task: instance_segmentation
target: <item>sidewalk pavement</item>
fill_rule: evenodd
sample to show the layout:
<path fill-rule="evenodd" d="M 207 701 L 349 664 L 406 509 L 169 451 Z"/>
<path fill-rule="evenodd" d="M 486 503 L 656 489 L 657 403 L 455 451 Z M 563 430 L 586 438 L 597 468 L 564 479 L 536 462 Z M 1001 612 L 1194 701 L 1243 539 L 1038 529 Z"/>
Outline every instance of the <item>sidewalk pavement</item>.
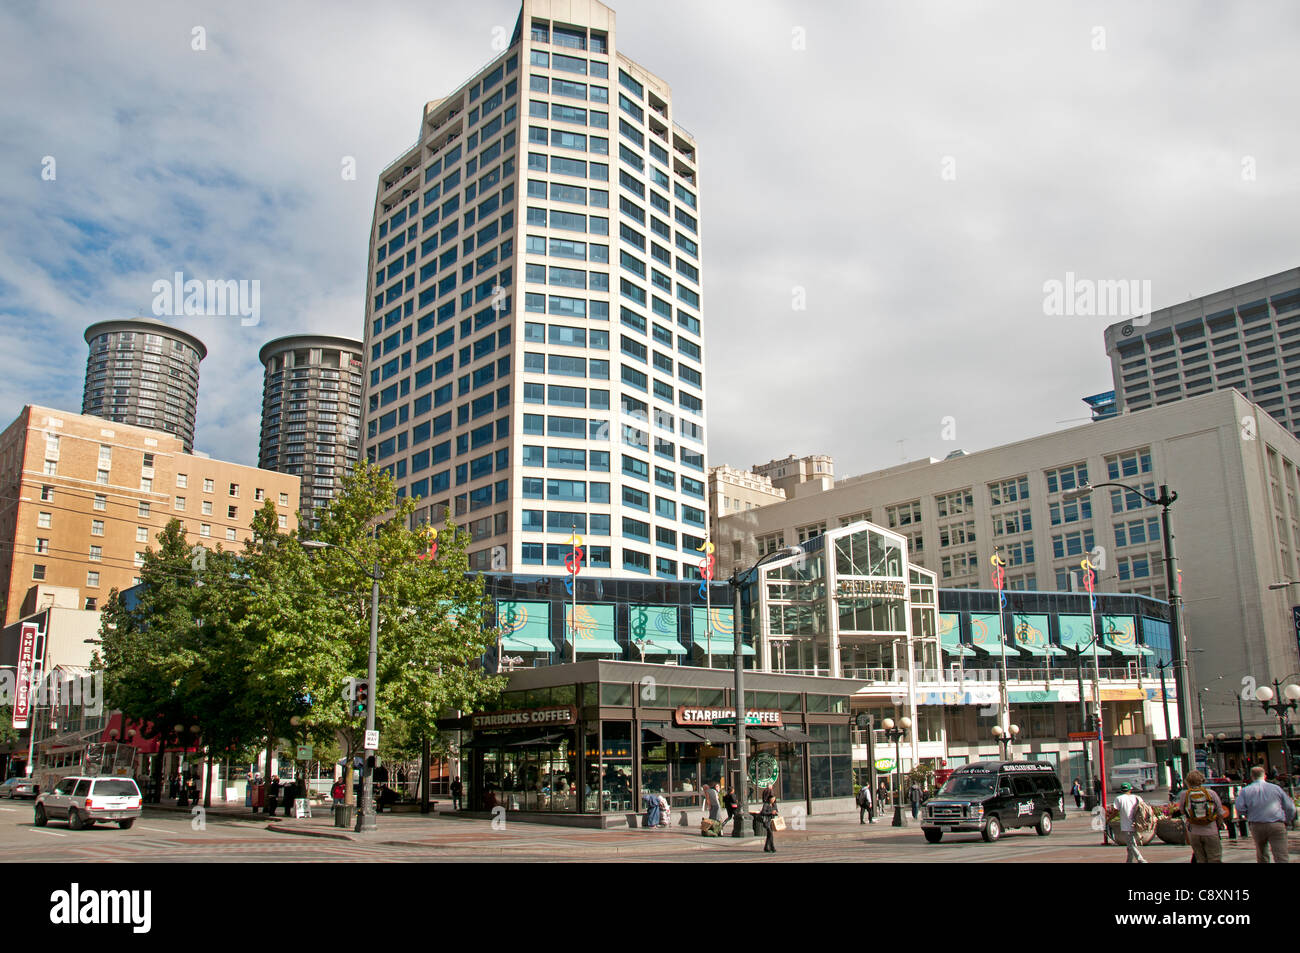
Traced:
<path fill-rule="evenodd" d="M 242 804 L 220 804 L 208 809 L 208 816 L 257 825 L 277 833 L 397 847 L 485 852 L 502 855 L 544 849 L 591 853 L 679 853 L 686 848 L 717 851 L 761 850 L 762 835 L 733 838 L 730 823 L 721 838 L 702 838 L 697 826 L 598 829 L 516 820 L 508 814 L 495 820 L 489 813 L 438 811 L 425 815 L 415 812 L 386 812 L 377 816 L 377 830 L 363 833 L 335 827 L 332 808 L 313 806 L 313 818 L 295 818 L 254 813 Z M 856 813 L 803 817 L 786 816 L 787 829 L 777 834 L 778 843 L 785 847 L 813 844 L 850 846 L 881 840 L 880 847 L 904 848 L 922 840 L 920 825 L 905 812 L 905 827 L 892 827 L 892 813 L 887 813 L 873 824 L 860 824 Z M 1074 810 L 1055 825 L 1059 834 L 1092 834 L 1090 815 Z M 1224 836 L 1224 845 L 1238 860 L 1253 860 L 1253 846 L 1249 838 L 1230 841 Z M 148 809 L 189 814 L 192 809 L 165 804 L 149 805 Z M 1081 859 L 1103 859 L 1089 850 L 1094 844 L 1076 844 Z M 1300 857 L 1300 834 L 1290 834 L 1291 852 Z"/>

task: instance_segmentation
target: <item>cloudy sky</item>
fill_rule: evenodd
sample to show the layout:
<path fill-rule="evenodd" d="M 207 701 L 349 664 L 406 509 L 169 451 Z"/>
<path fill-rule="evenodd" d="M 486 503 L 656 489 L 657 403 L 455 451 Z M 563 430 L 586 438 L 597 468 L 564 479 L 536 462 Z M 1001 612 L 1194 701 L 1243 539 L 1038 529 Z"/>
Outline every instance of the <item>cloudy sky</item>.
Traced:
<path fill-rule="evenodd" d="M 1294 79 L 1300 8 L 1290 3 L 871 3 L 627 0 L 617 4 L 620 51 L 672 83 L 677 120 L 700 140 L 710 460 L 746 466 L 790 453 L 831 452 L 842 476 L 958 448 L 977 450 L 1074 424 L 1087 413 L 1080 397 L 1111 388 L 1101 330 L 1116 318 L 1045 315 L 1044 282 L 1079 278 L 1149 280 L 1156 308 L 1300 265 L 1300 84 Z M 151 313 L 153 281 L 173 275 L 261 280 L 261 324 L 244 328 L 235 316 L 174 319 L 210 347 L 202 369 L 197 446 L 219 457 L 255 464 L 261 381 L 256 352 L 267 339 L 308 330 L 360 337 L 369 223 L 378 171 L 415 140 L 424 101 L 447 94 L 494 54 L 493 39 L 512 28 L 519 8 L 510 2 L 59 3 L 14 2 L 0 8 L 0 207 L 0 416 L 8 422 L 26 402 L 79 410 L 89 322 Z M 356 180 L 341 178 L 343 156 L 356 157 Z"/>

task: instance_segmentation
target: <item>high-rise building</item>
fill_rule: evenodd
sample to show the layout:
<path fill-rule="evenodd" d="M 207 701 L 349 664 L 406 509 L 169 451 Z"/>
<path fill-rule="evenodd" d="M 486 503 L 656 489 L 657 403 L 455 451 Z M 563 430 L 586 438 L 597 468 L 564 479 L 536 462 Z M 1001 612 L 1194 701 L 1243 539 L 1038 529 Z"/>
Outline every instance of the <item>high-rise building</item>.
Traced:
<path fill-rule="evenodd" d="M 89 347 L 81 412 L 116 422 L 164 431 L 179 436 L 186 453 L 193 450 L 200 364 L 208 351 L 198 338 L 153 319 L 140 318 L 99 322 L 87 328 L 84 335 Z"/>
<path fill-rule="evenodd" d="M 253 515 L 269 501 L 277 507 L 280 528 L 287 531 L 297 527 L 299 478 L 185 452 L 180 438 L 130 425 L 112 424 L 99 418 L 28 405 L 0 435 L 0 589 L 5 623 L 55 605 L 84 609 L 96 609 L 114 588 L 123 590 L 136 583 L 145 550 L 156 545 L 156 534 L 173 518 L 180 519 L 190 543 L 236 550 L 249 539 Z"/>
<path fill-rule="evenodd" d="M 1104 338 L 1112 366 L 1116 403 L 1120 414 L 1222 389 L 1235 388 L 1300 437 L 1300 267 L 1155 311 L 1141 321 L 1128 320 L 1107 327 Z"/>
<path fill-rule="evenodd" d="M 258 466 L 264 469 L 298 475 L 301 480 L 301 506 L 305 518 L 331 501 L 341 488 L 342 478 L 358 461 L 363 376 L 361 343 L 353 339 L 315 335 L 299 335 L 276 339 L 263 346 L 258 357 L 264 368 L 264 385 Z"/>
<path fill-rule="evenodd" d="M 1261 409 L 1230 389 L 943 460 L 924 459 L 836 482 L 832 489 L 723 517 L 717 543 L 720 579 L 737 564 L 746 569 L 757 557 L 865 518 L 904 537 L 909 562 L 934 572 L 942 589 L 991 589 L 991 557 L 997 552 L 1005 562 L 1005 587 L 1014 591 L 1078 591 L 1085 555 L 1097 566 L 1096 589 L 1168 599 L 1160 509 L 1134 493 L 1102 483 L 1124 483 L 1155 498 L 1162 483 L 1179 494 L 1170 512 L 1176 539 L 1188 644 L 1200 650 L 1190 663 L 1205 680 L 1221 674 L 1229 688 L 1250 676 L 1260 684 L 1300 668 L 1291 608 L 1300 601 L 1270 587 L 1300 580 L 1300 442 Z M 1074 493 L 1087 482 L 1100 487 L 1087 495 Z"/>
<path fill-rule="evenodd" d="M 724 516 L 786 500 L 786 491 L 774 488 L 770 478 L 725 465 L 708 467 L 708 480 L 710 507 L 710 536 L 716 540 L 719 520 Z"/>
<path fill-rule="evenodd" d="M 594 574 L 693 578 L 707 528 L 698 150 L 693 136 L 677 123 L 669 84 L 619 52 L 614 12 L 595 0 L 525 0 L 508 48 L 451 93 L 425 105 L 416 141 L 380 175 L 372 229 L 364 344 L 367 384 L 363 442 L 367 459 L 390 470 L 403 493 L 423 499 L 417 517 L 438 524 L 448 515 L 472 534 L 472 568 L 561 573 L 575 532 L 586 544 L 586 570 Z"/>

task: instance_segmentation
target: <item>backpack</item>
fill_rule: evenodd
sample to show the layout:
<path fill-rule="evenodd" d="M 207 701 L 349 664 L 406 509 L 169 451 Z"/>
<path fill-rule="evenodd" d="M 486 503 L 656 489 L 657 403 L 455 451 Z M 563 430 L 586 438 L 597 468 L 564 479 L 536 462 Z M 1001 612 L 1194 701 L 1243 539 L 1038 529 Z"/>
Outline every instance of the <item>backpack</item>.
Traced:
<path fill-rule="evenodd" d="M 1138 798 L 1134 813 L 1134 829 L 1140 831 L 1150 830 L 1156 826 L 1157 818 L 1154 809 L 1145 800 Z"/>
<path fill-rule="evenodd" d="M 1217 819 L 1217 813 L 1211 792 L 1203 786 L 1196 786 L 1188 789 L 1184 810 L 1190 825 L 1203 826 L 1213 824 Z"/>

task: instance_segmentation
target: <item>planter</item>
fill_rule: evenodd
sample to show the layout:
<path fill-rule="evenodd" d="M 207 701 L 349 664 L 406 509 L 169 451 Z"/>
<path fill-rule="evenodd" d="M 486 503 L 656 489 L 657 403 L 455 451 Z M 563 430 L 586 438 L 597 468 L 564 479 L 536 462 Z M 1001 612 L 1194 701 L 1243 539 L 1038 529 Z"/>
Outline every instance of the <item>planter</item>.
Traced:
<path fill-rule="evenodd" d="M 1154 833 L 1164 844 L 1179 845 L 1186 845 L 1187 841 L 1185 823 L 1179 818 L 1159 818 Z"/>
<path fill-rule="evenodd" d="M 1120 830 L 1118 818 L 1114 818 L 1108 824 L 1110 839 L 1110 843 L 1119 846 L 1124 846 L 1123 842 L 1120 838 Z M 1156 839 L 1156 829 L 1150 829 L 1138 832 L 1138 846 L 1146 846 Z"/>

